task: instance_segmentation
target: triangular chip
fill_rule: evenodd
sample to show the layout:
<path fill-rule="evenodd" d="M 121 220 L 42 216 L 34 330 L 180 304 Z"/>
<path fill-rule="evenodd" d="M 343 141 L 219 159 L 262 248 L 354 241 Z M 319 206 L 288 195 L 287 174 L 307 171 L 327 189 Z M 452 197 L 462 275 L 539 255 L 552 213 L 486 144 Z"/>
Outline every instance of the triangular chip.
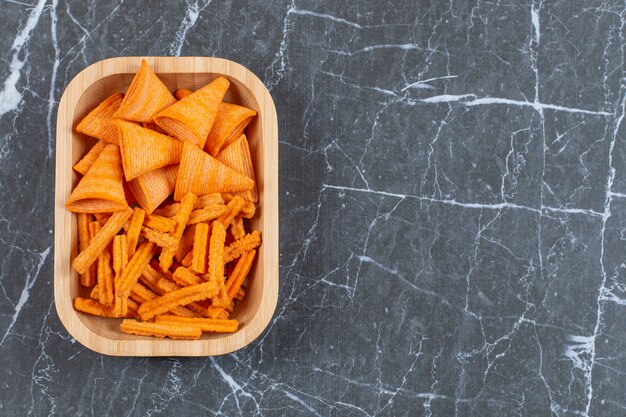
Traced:
<path fill-rule="evenodd" d="M 125 96 L 114 116 L 123 119 L 140 122 L 150 122 L 157 113 L 176 102 L 176 100 L 167 88 L 149 66 L 143 59 L 139 70 L 133 79 Z"/>
<path fill-rule="evenodd" d="M 155 131 L 164 135 L 168 135 L 168 133 L 166 132 L 155 124 L 156 123 L 150 122 L 143 122 L 142 125 L 145 128 Z"/>
<path fill-rule="evenodd" d="M 227 103 L 221 103 L 214 123 L 207 139 L 204 149 L 215 157 L 220 151 L 239 138 L 249 123 L 258 113 L 251 109 L 233 104 Z"/>
<path fill-rule="evenodd" d="M 251 190 L 254 186 L 254 181 L 242 174 L 228 167 L 215 159 L 205 152 L 190 143 L 186 142 L 183 147 L 183 151 L 175 188 L 174 199 L 178 201 L 189 192 L 199 196 L 217 192 L 227 192 L 246 191 Z"/>
<path fill-rule="evenodd" d="M 252 190 L 235 193 L 233 194 L 241 196 L 244 200 L 256 203 L 258 200 L 258 195 L 254 171 L 248 142 L 245 135 L 242 135 L 231 144 L 225 148 L 218 154 L 216 159 L 232 169 L 245 175 L 255 181 L 255 184 Z"/>
<path fill-rule="evenodd" d="M 84 117 L 82 121 L 77 125 L 76 130 L 89 136 L 105 141 L 109 143 L 118 144 L 117 132 L 117 128 L 110 123 L 114 118 L 114 114 L 118 109 L 123 100 L 124 95 L 120 93 L 116 93 L 105 100 Z"/>
<path fill-rule="evenodd" d="M 177 138 L 194 144 L 201 148 L 203 148 L 208 135 L 214 122 L 219 107 L 225 94 L 229 87 L 230 83 L 227 79 L 220 77 L 209 84 L 182 99 L 161 112 L 154 117 L 154 122 L 171 135 Z"/>
<path fill-rule="evenodd" d="M 108 144 L 72 192 L 65 205 L 70 211 L 80 213 L 104 213 L 124 210 L 128 207 L 124 193 L 122 167 L 118 145 Z"/>
<path fill-rule="evenodd" d="M 85 175 L 90 167 L 107 145 L 107 142 L 101 140 L 96 143 L 80 161 L 73 166 L 74 170 L 82 175 Z"/>
<path fill-rule="evenodd" d="M 149 215 L 174 191 L 179 165 L 171 165 L 149 172 L 138 177 L 128 183 L 128 186 L 140 205 Z"/>
<path fill-rule="evenodd" d="M 179 162 L 182 150 L 182 143 L 175 139 L 142 127 L 134 123 L 120 120 L 115 123 L 119 129 L 120 148 L 125 177 L 129 181 L 143 174 L 156 169 Z"/>

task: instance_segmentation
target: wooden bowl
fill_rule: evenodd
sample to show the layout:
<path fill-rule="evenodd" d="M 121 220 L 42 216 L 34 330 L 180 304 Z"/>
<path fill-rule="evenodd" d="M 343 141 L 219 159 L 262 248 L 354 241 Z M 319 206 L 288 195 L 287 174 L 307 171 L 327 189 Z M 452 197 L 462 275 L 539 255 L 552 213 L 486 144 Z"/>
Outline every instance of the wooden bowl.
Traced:
<path fill-rule="evenodd" d="M 96 141 L 75 131 L 75 126 L 96 105 L 115 92 L 125 92 L 140 65 L 142 57 L 120 57 L 99 61 L 79 73 L 69 84 L 62 97 L 58 107 L 56 146 L 54 282 L 55 304 L 60 320 L 74 338 L 90 349 L 103 354 L 121 356 L 204 356 L 225 354 L 244 347 L 260 335 L 270 321 L 277 303 L 278 285 L 278 138 L 275 106 L 267 89 L 253 73 L 239 64 L 224 59 L 201 57 L 145 57 L 147 61 L 171 91 L 179 88 L 198 89 L 219 76 L 227 77 L 232 82 L 225 100 L 256 109 L 258 116 L 247 129 L 259 192 L 259 208 L 250 226 L 262 233 L 263 241 L 248 279 L 245 300 L 238 304 L 232 316 L 240 321 L 240 330 L 232 334 L 204 334 L 200 340 L 190 341 L 153 338 L 122 334 L 119 329 L 121 319 L 101 318 L 77 312 L 73 308 L 73 299 L 78 296 L 88 296 L 88 290 L 79 286 L 79 277 L 70 265 L 78 252 L 78 243 L 76 217 L 65 208 L 64 204 L 79 179 L 72 167 Z"/>

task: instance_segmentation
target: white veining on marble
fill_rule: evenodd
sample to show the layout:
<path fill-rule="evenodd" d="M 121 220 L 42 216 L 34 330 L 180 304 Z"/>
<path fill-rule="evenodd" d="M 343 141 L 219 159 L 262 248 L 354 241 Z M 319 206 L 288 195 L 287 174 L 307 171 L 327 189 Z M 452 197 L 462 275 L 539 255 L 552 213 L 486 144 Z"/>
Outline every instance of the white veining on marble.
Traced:
<path fill-rule="evenodd" d="M 199 0 L 196 0 L 194 3 L 188 4 L 185 16 L 178 29 L 175 35 L 175 39 L 170 48 L 170 54 L 176 56 L 180 56 L 186 39 L 187 33 L 196 23 L 201 13 L 210 5 L 212 0 L 204 0 L 200 6 Z"/>
<path fill-rule="evenodd" d="M 39 22 L 46 0 L 40 0 L 31 11 L 24 25 L 13 41 L 11 49 L 13 53 L 12 59 L 9 66 L 10 73 L 3 83 L 2 90 L 0 90 L 0 117 L 9 112 L 16 110 L 22 101 L 22 93 L 18 91 L 17 84 L 22 76 L 21 72 L 26 62 L 26 58 L 21 57 L 26 43 L 30 40 L 32 32 Z"/>

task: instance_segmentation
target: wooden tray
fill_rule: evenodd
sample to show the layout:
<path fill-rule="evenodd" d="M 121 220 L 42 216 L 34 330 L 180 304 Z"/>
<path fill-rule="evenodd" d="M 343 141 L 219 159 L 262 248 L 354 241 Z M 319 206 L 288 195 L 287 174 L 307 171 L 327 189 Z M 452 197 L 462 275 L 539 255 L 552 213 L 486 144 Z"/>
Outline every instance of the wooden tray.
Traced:
<path fill-rule="evenodd" d="M 224 76 L 232 82 L 225 100 L 256 109 L 259 115 L 247 129 L 259 192 L 259 210 L 250 225 L 262 233 L 263 241 L 248 281 L 246 299 L 235 308 L 233 317 L 240 321 L 240 330 L 233 334 L 204 334 L 199 341 L 187 341 L 152 338 L 122 334 L 119 330 L 120 319 L 102 318 L 79 313 L 73 309 L 72 300 L 79 295 L 87 296 L 88 291 L 80 286 L 78 276 L 70 265 L 78 252 L 76 216 L 65 209 L 64 204 L 79 179 L 72 167 L 96 141 L 74 131 L 76 124 L 96 105 L 115 92 L 125 92 L 140 65 L 142 57 L 120 57 L 100 61 L 86 68 L 71 81 L 61 99 L 58 110 L 56 140 L 55 223 L 54 288 L 56 309 L 62 323 L 74 338 L 90 349 L 103 354 L 121 356 L 204 356 L 225 354 L 244 347 L 260 335 L 268 324 L 276 307 L 278 290 L 278 138 L 275 106 L 267 89 L 254 74 L 239 64 L 224 59 L 201 57 L 145 57 L 148 63 L 170 89 L 187 88 L 194 90 L 203 86 L 218 76 Z"/>

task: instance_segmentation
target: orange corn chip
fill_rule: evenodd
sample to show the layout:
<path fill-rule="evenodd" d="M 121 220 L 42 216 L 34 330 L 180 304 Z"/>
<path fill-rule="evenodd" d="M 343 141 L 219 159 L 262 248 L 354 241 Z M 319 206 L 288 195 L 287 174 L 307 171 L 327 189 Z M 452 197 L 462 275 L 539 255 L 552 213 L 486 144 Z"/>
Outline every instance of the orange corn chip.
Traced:
<path fill-rule="evenodd" d="M 132 211 L 129 207 L 126 210 L 115 213 L 107 222 L 100 232 L 95 235 L 91 240 L 88 246 L 74 259 L 73 264 L 74 269 L 80 274 L 83 274 L 97 258 L 100 253 L 105 247 L 109 245 L 113 238 L 131 216 Z"/>
<path fill-rule="evenodd" d="M 74 170 L 82 175 L 85 175 L 89 169 L 107 145 L 106 141 L 101 140 L 96 143 L 80 161 L 73 166 Z"/>
<path fill-rule="evenodd" d="M 111 124 L 114 119 L 114 114 L 118 109 L 123 100 L 124 95 L 120 93 L 116 93 L 105 100 L 95 108 L 77 125 L 76 130 L 87 135 L 104 141 L 109 143 L 118 144 L 118 135 L 116 127 Z"/>
<path fill-rule="evenodd" d="M 172 316 L 160 315 L 155 318 L 155 323 L 163 323 L 181 325 L 187 325 L 199 328 L 204 332 L 215 332 L 230 333 L 238 331 L 238 320 L 232 320 L 214 319 L 206 318 L 184 318 Z"/>
<path fill-rule="evenodd" d="M 111 254 L 107 246 L 98 256 L 98 277 L 97 275 L 99 300 L 102 305 L 110 306 L 113 302 L 113 282 L 114 278 L 111 266 Z M 99 223 L 95 223 L 99 226 Z"/>
<path fill-rule="evenodd" d="M 244 237 L 246 233 L 245 230 L 243 222 L 243 218 L 239 216 L 236 216 L 232 221 L 230 225 L 230 229 L 231 233 L 236 240 Z"/>
<path fill-rule="evenodd" d="M 191 269 L 198 273 L 203 274 L 207 272 L 207 259 L 206 254 L 209 231 L 209 225 L 206 223 L 199 223 L 196 227 L 192 255 Z"/>
<path fill-rule="evenodd" d="M 210 221 L 218 218 L 223 215 L 228 211 L 227 206 L 220 204 L 213 204 L 197 210 L 192 211 L 189 219 L 188 224 L 191 225 L 198 223 Z"/>
<path fill-rule="evenodd" d="M 186 142 L 183 147 L 183 151 L 174 194 L 174 199 L 178 200 L 187 193 L 192 192 L 197 195 L 201 195 L 219 192 L 225 192 L 246 191 L 251 190 L 254 186 L 254 181 L 242 174 L 226 166 L 198 148 Z"/>
<path fill-rule="evenodd" d="M 84 251 L 87 247 L 89 243 L 90 239 L 89 225 L 90 221 L 91 215 L 86 213 L 79 213 L 77 216 L 78 229 L 79 249 L 80 252 Z M 87 287 L 93 287 L 95 283 L 95 277 L 92 273 L 92 269 L 88 269 L 85 273 L 80 275 L 80 285 Z"/>
<path fill-rule="evenodd" d="M 175 96 L 177 100 L 181 100 L 186 97 L 192 94 L 193 92 L 193 91 L 186 89 L 182 88 L 184 89 L 179 89 L 175 91 Z"/>
<path fill-rule="evenodd" d="M 233 143 L 226 147 L 216 156 L 217 160 L 229 167 L 253 180 L 255 185 L 251 190 L 234 194 L 239 195 L 245 200 L 255 203 L 258 201 L 258 193 L 256 185 L 256 179 L 248 142 L 245 135 L 242 135 L 233 142 Z"/>
<path fill-rule="evenodd" d="M 180 262 L 182 261 L 189 251 L 193 248 L 193 244 L 195 236 L 195 231 L 196 225 L 192 225 L 187 227 L 182 236 L 179 242 L 178 248 L 175 253 L 175 259 Z"/>
<path fill-rule="evenodd" d="M 177 248 L 178 242 L 174 237 L 167 233 L 164 233 L 147 227 L 143 227 L 141 233 L 146 239 L 160 247 L 175 250 L 173 249 Z"/>
<path fill-rule="evenodd" d="M 153 131 L 157 132 L 164 135 L 167 135 L 167 132 L 166 132 L 153 122 L 143 122 L 142 125 L 144 128 L 149 129 Z"/>
<path fill-rule="evenodd" d="M 128 183 L 128 186 L 139 204 L 147 213 L 151 213 L 174 191 L 179 165 L 170 165 L 141 175 Z"/>
<path fill-rule="evenodd" d="M 106 317 L 116 317 L 112 308 L 105 306 L 101 304 L 97 301 L 93 299 L 89 299 L 80 297 L 74 298 L 74 308 L 79 311 L 89 314 L 97 316 Z"/>
<path fill-rule="evenodd" d="M 235 217 L 239 214 L 241 210 L 244 205 L 244 200 L 239 196 L 235 196 L 227 205 L 227 209 L 225 213 L 220 216 L 217 220 L 225 227 L 228 227 Z"/>
<path fill-rule="evenodd" d="M 175 164 L 180 161 L 182 150 L 182 143 L 175 139 L 142 127 L 134 123 L 120 120 L 116 122 L 119 131 L 120 147 L 125 178 L 129 181 L 143 174 L 165 166 Z"/>
<path fill-rule="evenodd" d="M 221 102 L 230 84 L 228 80 L 222 77 L 219 77 L 209 84 L 189 95 L 157 114 L 154 118 L 154 122 L 163 129 L 173 136 L 184 141 L 188 141 L 202 149 L 213 124 Z"/>
<path fill-rule="evenodd" d="M 243 238 L 239 239 L 232 243 L 226 248 L 225 253 L 225 263 L 231 262 L 233 260 L 241 256 L 245 253 L 259 246 L 261 242 L 261 238 L 259 232 L 256 230 L 249 234 L 246 234 Z"/>
<path fill-rule="evenodd" d="M 245 296 L 246 292 L 245 292 L 244 288 L 240 288 L 236 295 L 235 294 L 234 298 L 240 301 L 242 301 Z"/>
<path fill-rule="evenodd" d="M 157 113 L 175 103 L 176 99 L 172 95 L 167 88 L 161 81 L 148 65 L 146 61 L 142 60 L 140 69 L 134 77 L 128 90 L 117 111 L 115 112 L 114 117 L 140 122 L 150 122 Z"/>
<path fill-rule="evenodd" d="M 205 280 L 195 274 L 186 268 L 182 267 L 178 267 L 175 271 L 172 276 L 173 280 L 179 285 L 184 287 L 203 283 Z"/>
<path fill-rule="evenodd" d="M 124 181 L 123 186 L 126 199 L 128 205 L 131 206 L 137 204 L 137 200 L 131 190 L 129 186 L 129 182 Z"/>
<path fill-rule="evenodd" d="M 182 198 L 180 208 L 175 217 L 176 224 L 175 229 L 172 235 L 176 239 L 177 245 L 173 248 L 165 248 L 163 249 L 159 258 L 160 264 L 160 269 L 163 271 L 167 271 L 172 264 L 174 255 L 175 255 L 178 245 L 182 236 L 197 197 L 193 193 L 189 193 Z"/>
<path fill-rule="evenodd" d="M 217 113 L 216 119 L 210 132 L 205 144 L 204 149 L 214 157 L 223 149 L 228 146 L 241 136 L 247 126 L 258 113 L 254 110 L 238 105 L 227 103 L 221 103 Z"/>
<path fill-rule="evenodd" d="M 144 220 L 144 226 L 163 232 L 167 232 L 174 231 L 175 225 L 175 221 L 169 218 L 153 214 L 147 214 Z"/>
<path fill-rule="evenodd" d="M 129 319 L 124 319 L 119 327 L 123 333 L 145 336 L 153 336 L 161 338 L 167 337 L 172 339 L 195 340 L 199 339 L 202 333 L 200 327 L 184 326 L 178 324 L 141 322 Z"/>
<path fill-rule="evenodd" d="M 122 296 L 128 296 L 132 287 L 137 281 L 139 277 L 148 264 L 150 259 L 155 253 L 154 244 L 148 241 L 144 241 L 140 245 L 138 249 L 129 262 L 126 268 L 124 268 L 119 280 L 115 282 L 115 289 L 116 293 Z"/>
<path fill-rule="evenodd" d="M 224 225 L 218 221 L 212 223 L 212 230 L 209 248 L 209 264 L 208 268 L 209 278 L 209 282 L 215 283 L 219 289 L 219 296 L 211 299 L 214 305 L 225 306 L 227 301 L 227 295 L 224 283 L 224 244 L 226 233 Z"/>
<path fill-rule="evenodd" d="M 108 144 L 98 157 L 85 175 L 74 189 L 66 203 L 66 207 L 72 212 L 93 213 L 100 213 L 120 211 L 126 209 L 128 206 L 125 198 L 122 179 L 122 170 L 118 145 Z"/>
<path fill-rule="evenodd" d="M 134 255 L 145 216 L 145 211 L 140 208 L 136 207 L 133 209 L 133 213 L 128 226 L 127 235 L 128 256 L 130 258 Z"/>
<path fill-rule="evenodd" d="M 111 213 L 94 213 L 93 216 L 94 216 L 96 220 L 108 220 L 109 217 L 110 219 Z"/>
<path fill-rule="evenodd" d="M 176 306 L 183 306 L 195 301 L 199 301 L 214 297 L 218 292 L 217 286 L 211 282 L 205 282 L 205 283 L 189 286 L 167 293 L 160 297 L 144 302 L 137 311 L 143 320 L 149 320 L 155 316 L 162 314 L 170 310 Z"/>

